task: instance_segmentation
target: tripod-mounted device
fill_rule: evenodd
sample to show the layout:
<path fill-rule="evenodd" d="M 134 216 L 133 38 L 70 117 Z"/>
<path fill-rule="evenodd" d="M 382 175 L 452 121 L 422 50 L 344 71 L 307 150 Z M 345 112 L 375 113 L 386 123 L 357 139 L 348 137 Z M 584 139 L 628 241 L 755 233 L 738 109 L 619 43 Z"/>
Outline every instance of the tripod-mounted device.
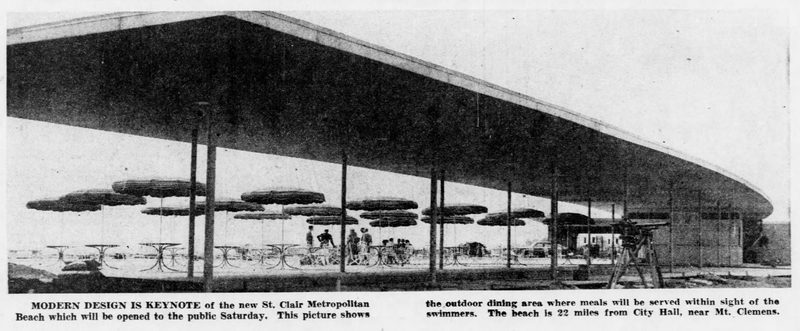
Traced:
<path fill-rule="evenodd" d="M 614 288 L 625 273 L 629 265 L 634 266 L 644 286 L 648 288 L 648 281 L 644 273 L 649 271 L 652 285 L 653 288 L 663 288 L 664 284 L 656 252 L 652 244 L 652 240 L 653 236 L 652 231 L 662 226 L 669 225 L 668 222 L 640 224 L 626 220 L 620 222 L 612 225 L 620 234 L 621 244 L 623 248 L 620 257 L 615 265 L 611 276 L 608 283 L 608 289 Z M 639 254 L 643 248 L 646 253 L 644 258 L 640 259 Z"/>

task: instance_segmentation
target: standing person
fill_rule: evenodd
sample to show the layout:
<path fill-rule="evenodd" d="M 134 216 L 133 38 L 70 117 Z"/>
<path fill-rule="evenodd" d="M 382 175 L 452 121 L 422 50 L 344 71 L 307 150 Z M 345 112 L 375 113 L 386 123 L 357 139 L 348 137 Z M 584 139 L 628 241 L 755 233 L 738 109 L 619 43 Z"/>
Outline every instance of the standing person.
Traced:
<path fill-rule="evenodd" d="M 395 250 L 395 243 L 394 238 L 389 238 L 389 239 L 386 245 L 387 255 L 387 263 L 390 264 L 397 264 L 397 254 Z"/>
<path fill-rule="evenodd" d="M 306 235 L 306 240 L 308 248 L 312 248 L 313 246 L 314 237 L 313 232 L 313 226 L 309 226 L 308 229 L 309 230 L 307 234 Z"/>
<path fill-rule="evenodd" d="M 366 228 L 361 228 L 360 230 L 362 233 L 361 241 L 363 244 L 367 249 L 367 253 L 368 253 L 373 241 L 372 238 L 371 234 L 368 233 L 368 229 Z"/>
<path fill-rule="evenodd" d="M 414 248 L 410 241 L 411 240 L 406 239 L 404 242 L 406 250 L 406 253 L 407 257 L 411 257 L 412 256 L 414 252 Z"/>
<path fill-rule="evenodd" d="M 358 245 L 360 240 L 357 234 L 354 229 L 350 229 L 350 233 L 348 234 L 347 241 L 347 247 L 349 248 L 351 263 L 356 263 L 355 260 L 358 255 L 359 250 L 359 246 Z"/>
<path fill-rule="evenodd" d="M 398 239 L 396 244 L 395 246 L 395 250 L 397 257 L 398 261 L 402 267 L 403 266 L 404 266 L 406 262 L 406 251 L 405 240 L 403 239 Z"/>
<path fill-rule="evenodd" d="M 334 248 L 336 247 L 333 241 L 333 238 L 328 229 L 325 229 L 323 233 L 317 236 L 317 238 L 320 243 L 320 247 L 328 247 L 330 246 Z"/>

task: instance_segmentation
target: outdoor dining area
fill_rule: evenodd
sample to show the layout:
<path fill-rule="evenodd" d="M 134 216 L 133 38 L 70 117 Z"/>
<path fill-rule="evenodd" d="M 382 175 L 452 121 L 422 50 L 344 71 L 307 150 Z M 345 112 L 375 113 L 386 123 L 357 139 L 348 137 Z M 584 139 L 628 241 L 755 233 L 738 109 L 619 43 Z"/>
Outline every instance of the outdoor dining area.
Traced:
<path fill-rule="evenodd" d="M 354 271 L 389 271 L 393 269 L 424 269 L 429 262 L 430 248 L 422 243 L 413 243 L 402 233 L 405 229 L 431 223 L 432 208 L 422 208 L 413 200 L 394 197 L 375 197 L 346 201 L 345 208 L 327 204 L 324 193 L 295 188 L 268 188 L 241 193 L 241 199 L 218 199 L 214 205 L 214 213 L 224 213 L 222 241 L 214 246 L 213 267 L 226 274 L 254 274 L 287 271 L 333 271 L 342 263 Z M 97 252 L 88 256 L 97 262 L 95 270 L 113 274 L 127 273 L 131 275 L 184 274 L 204 261 L 204 254 L 198 254 L 189 239 L 177 239 L 183 235 L 165 230 L 165 223 L 188 223 L 187 219 L 205 216 L 207 211 L 205 201 L 195 201 L 194 205 L 164 206 L 164 198 L 186 199 L 193 195 L 202 197 L 208 193 L 206 185 L 188 180 L 151 178 L 118 181 L 111 184 L 111 189 L 93 189 L 71 192 L 58 198 L 31 201 L 26 205 L 30 209 L 43 212 L 81 212 L 84 218 L 96 212 L 101 212 L 100 224 L 86 231 L 100 232 L 98 240 L 79 244 L 46 246 L 58 253 L 50 263 L 64 270 L 90 271 L 92 264 L 77 259 L 67 260 L 68 253 L 81 247 L 93 248 Z M 488 250 L 482 243 L 459 241 L 457 231 L 458 226 L 474 224 L 504 228 L 508 219 L 504 213 L 488 213 L 487 207 L 476 204 L 456 203 L 437 208 L 442 235 L 446 232 L 453 238 L 446 247 L 442 236 L 440 250 L 441 268 L 474 268 L 502 266 L 506 261 L 503 254 L 512 251 L 514 265 L 525 266 L 519 260 L 525 247 Z M 158 206 L 141 208 L 141 215 L 158 216 L 158 233 L 145 233 L 135 249 L 114 240 L 114 229 L 107 229 L 102 216 L 104 208 L 119 206 L 144 206 L 149 200 Z M 544 220 L 544 212 L 530 208 L 519 208 L 512 211 L 511 226 L 525 226 L 523 218 L 533 222 Z M 236 222 L 238 229 L 258 233 L 259 242 L 227 242 L 229 222 Z M 284 237 L 286 226 L 309 230 L 304 241 Z M 331 231 L 342 225 L 342 214 L 347 234 L 345 241 L 334 240 Z"/>

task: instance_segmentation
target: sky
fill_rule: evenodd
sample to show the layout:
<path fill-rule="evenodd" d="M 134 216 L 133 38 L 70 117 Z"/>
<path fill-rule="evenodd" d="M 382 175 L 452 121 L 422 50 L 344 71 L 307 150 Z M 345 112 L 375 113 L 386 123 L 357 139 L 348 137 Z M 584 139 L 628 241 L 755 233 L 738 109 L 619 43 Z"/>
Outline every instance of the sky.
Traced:
<path fill-rule="evenodd" d="M 766 222 L 784 222 L 789 220 L 789 77 L 788 70 L 789 26 L 784 12 L 762 10 L 734 11 L 706 10 L 594 10 L 462 11 L 286 11 L 282 13 L 503 86 L 610 124 L 638 136 L 727 169 L 764 191 L 776 209 Z M 23 209 L 25 201 L 63 194 L 73 190 L 109 186 L 112 181 L 134 177 L 187 177 L 189 151 L 188 144 L 6 118 L 8 158 L 7 183 L 8 247 L 38 245 L 47 241 L 82 240 L 106 219 L 103 235 L 131 243 L 158 236 L 159 218 L 137 214 L 139 207 L 114 207 L 98 215 L 51 215 Z M 264 186 L 302 186 L 325 192 L 329 201 L 338 201 L 339 165 L 221 149 L 218 155 L 219 196 L 233 196 Z M 420 202 L 426 201 L 429 180 L 360 169 L 352 169 L 348 189 L 352 196 L 385 195 L 384 187 Z M 448 201 L 484 203 L 494 211 L 504 208 L 505 193 L 454 184 L 448 187 Z M 466 226 L 457 228 L 453 243 L 480 239 L 491 247 L 504 243 L 503 231 Z M 225 223 L 222 214 L 216 232 L 232 241 L 258 241 L 260 235 L 238 220 Z M 36 13 L 8 16 L 9 28 L 85 15 L 81 13 Z M 545 238 L 545 227 L 534 223 L 516 230 L 514 241 L 518 244 Z M 427 225 L 395 231 L 386 235 L 406 237 L 417 243 L 426 243 Z M 514 196 L 514 205 L 549 210 L 547 199 Z M 285 237 L 299 242 L 306 225 L 299 219 L 287 222 Z M 164 229 L 185 238 L 185 222 L 165 218 Z M 267 241 L 279 240 L 280 225 L 273 223 L 267 226 Z M 585 211 L 585 207 L 563 204 L 564 211 Z M 175 199 L 164 204 L 180 204 L 186 201 Z M 486 231 L 496 231 L 498 236 L 485 236 Z M 159 202 L 151 199 L 148 204 L 155 207 Z"/>

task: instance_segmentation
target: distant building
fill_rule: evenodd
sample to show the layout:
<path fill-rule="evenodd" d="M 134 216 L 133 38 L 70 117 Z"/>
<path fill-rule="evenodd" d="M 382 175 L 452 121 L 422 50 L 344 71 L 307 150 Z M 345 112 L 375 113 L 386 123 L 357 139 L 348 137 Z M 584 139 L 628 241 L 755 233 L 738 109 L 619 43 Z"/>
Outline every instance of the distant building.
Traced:
<path fill-rule="evenodd" d="M 790 223 L 765 223 L 758 221 L 748 225 L 748 238 L 744 250 L 746 263 L 751 263 L 775 265 L 791 265 L 791 244 Z"/>
<path fill-rule="evenodd" d="M 660 264 L 665 265 L 670 264 L 670 259 L 676 265 L 717 266 L 735 266 L 743 264 L 743 222 L 740 218 L 738 213 L 727 213 L 703 212 L 700 219 L 697 212 L 678 211 L 673 213 L 672 225 L 661 227 L 653 231 L 653 240 Z M 670 222 L 669 213 L 659 212 L 631 212 L 628 217 L 635 222 Z M 672 231 L 672 251 L 670 254 L 670 227 Z"/>

